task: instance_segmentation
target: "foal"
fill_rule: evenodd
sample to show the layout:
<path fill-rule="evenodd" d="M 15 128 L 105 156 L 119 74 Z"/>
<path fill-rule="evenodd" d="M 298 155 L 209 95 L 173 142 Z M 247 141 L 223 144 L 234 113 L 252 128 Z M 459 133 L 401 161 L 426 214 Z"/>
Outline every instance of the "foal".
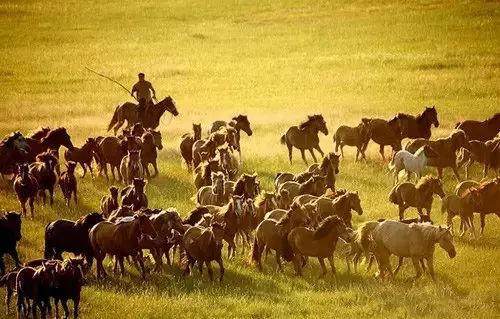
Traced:
<path fill-rule="evenodd" d="M 398 176 L 400 171 L 404 169 L 407 173 L 407 177 L 409 181 L 411 173 L 416 173 L 417 182 L 419 178 L 420 180 L 422 170 L 426 165 L 429 157 L 436 157 L 437 153 L 430 147 L 424 144 L 418 151 L 413 154 L 405 150 L 401 150 L 397 152 L 388 165 L 390 170 L 393 172 L 394 180 L 394 185 L 398 184 Z"/>

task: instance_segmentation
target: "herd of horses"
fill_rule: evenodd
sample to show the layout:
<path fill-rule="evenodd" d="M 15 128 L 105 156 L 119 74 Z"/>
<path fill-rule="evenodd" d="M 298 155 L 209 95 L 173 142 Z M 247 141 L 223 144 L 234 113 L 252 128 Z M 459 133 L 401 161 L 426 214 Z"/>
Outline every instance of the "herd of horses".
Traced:
<path fill-rule="evenodd" d="M 184 166 L 192 173 L 196 193 L 192 195 L 193 209 L 183 218 L 175 208 L 150 208 L 146 190 L 147 181 L 158 174 L 157 153 L 163 148 L 160 133 L 156 129 L 165 110 L 175 116 L 179 114 L 172 98 L 168 97 L 149 108 L 142 119 L 136 105 L 127 103 L 116 108 L 108 130 L 114 129 L 115 135 L 89 137 L 81 147 L 74 146 L 66 128 L 44 128 L 28 136 L 16 131 L 0 142 L 0 174 L 13 176 L 13 187 L 21 205 L 22 213 L 6 212 L 0 219 L 0 284 L 7 288 L 6 306 L 8 313 L 11 296 L 17 293 L 17 314 L 36 316 L 38 311 L 44 316 L 51 311 L 52 298 L 57 309 L 60 300 L 67 318 L 69 314 L 67 300 L 74 300 L 74 316 L 78 317 L 78 308 L 84 276 L 96 261 L 97 279 L 108 276 L 103 262 L 106 256 L 114 257 L 114 272 L 125 273 L 125 261 L 135 265 L 146 280 L 148 272 L 143 254 L 148 252 L 154 262 L 154 271 L 161 271 L 164 263 L 171 264 L 176 251 L 179 251 L 179 268 L 187 276 L 196 265 L 201 273 L 206 266 L 210 280 L 214 277 L 211 262 L 217 262 L 220 270 L 219 280 L 223 281 L 224 271 L 223 245 L 227 246 L 229 260 L 249 248 L 252 262 L 262 271 L 262 258 L 274 253 L 278 269 L 283 270 L 283 261 L 292 262 L 297 275 L 301 275 L 310 258 L 317 258 L 322 269 L 321 277 L 327 274 L 326 259 L 335 275 L 334 250 L 343 248 L 348 270 L 354 265 L 355 272 L 361 259 L 377 263 L 379 277 L 395 276 L 405 258 L 411 258 L 418 278 L 425 269 L 434 280 L 433 254 L 436 243 L 453 258 L 457 254 L 452 241 L 452 218 L 459 215 L 462 236 L 468 228 L 475 237 L 473 214 L 480 213 L 482 233 L 486 214 L 500 215 L 500 178 L 460 182 L 454 194 L 446 195 L 442 187 L 442 170 L 449 166 L 460 181 L 459 166 L 477 161 L 485 164 L 485 177 L 489 169 L 500 169 L 500 113 L 484 121 L 467 120 L 458 124 L 448 137 L 431 140 L 431 126 L 439 127 L 436 107 L 428 107 L 418 116 L 399 114 L 392 119 L 363 118 L 356 127 L 340 126 L 334 134 L 335 152 L 324 153 L 319 144 L 319 132 L 328 135 L 328 128 L 322 115 L 312 115 L 299 125 L 290 127 L 280 139 L 287 148 L 291 163 L 293 147 L 299 149 L 306 165 L 305 151 L 309 151 L 315 163 L 300 173 L 276 172 L 273 190 L 262 190 L 257 174 L 243 173 L 241 131 L 250 137 L 253 133 L 248 117 L 240 114 L 227 121 L 214 121 L 203 138 L 202 124 L 193 124 L 192 132 L 182 135 L 179 147 Z M 21 238 L 22 216 L 27 217 L 27 202 L 33 219 L 35 200 L 38 195 L 45 204 L 47 191 L 52 206 L 55 186 L 58 182 L 67 205 L 73 200 L 77 206 L 77 183 L 74 170 L 78 164 L 95 179 L 94 171 L 106 175 L 109 164 L 114 181 L 123 183 L 122 189 L 114 185 L 109 187 L 109 194 L 100 199 L 100 212 L 90 212 L 76 221 L 58 219 L 46 225 L 44 257 L 22 264 L 18 257 L 17 245 Z M 353 228 L 352 213 L 364 214 L 360 193 L 335 187 L 344 146 L 357 147 L 356 159 L 366 159 L 365 152 L 369 141 L 379 144 L 381 155 L 385 162 L 384 146 L 391 146 L 394 154 L 388 165 L 394 173 L 395 184 L 389 195 L 389 201 L 398 206 L 400 221 L 382 220 L 365 222 Z M 448 226 L 437 226 L 432 223 L 431 212 L 434 193 L 442 198 L 442 213 L 448 213 Z M 6 274 L 3 254 L 10 254 L 17 267 Z M 422 175 L 423 166 L 437 167 L 438 177 Z M 417 208 L 418 218 L 405 219 L 404 214 L 409 207 Z M 393 272 L 389 259 L 392 254 L 399 257 L 398 268 Z M 65 171 L 61 173 L 60 146 L 64 146 Z M 399 172 L 407 171 L 407 181 L 399 183 Z M 63 253 L 71 253 L 76 256 L 63 261 Z M 128 124 L 120 136 L 116 135 L 126 120 Z M 148 170 L 151 163 L 156 172 L 152 177 Z M 412 172 L 418 177 L 415 183 L 410 182 Z M 322 155 L 318 164 L 314 149 Z M 403 148 L 402 140 L 410 139 Z"/>

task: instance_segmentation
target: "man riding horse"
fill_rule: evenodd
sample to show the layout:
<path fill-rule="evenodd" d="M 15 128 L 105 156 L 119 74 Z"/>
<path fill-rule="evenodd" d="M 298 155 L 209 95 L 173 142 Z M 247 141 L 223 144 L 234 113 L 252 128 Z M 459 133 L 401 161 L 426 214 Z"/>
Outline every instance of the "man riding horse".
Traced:
<path fill-rule="evenodd" d="M 138 74 L 138 82 L 133 85 L 131 92 L 131 96 L 135 98 L 139 103 L 138 108 L 139 118 L 142 122 L 145 112 L 146 113 L 148 107 L 153 105 L 152 99 L 156 100 L 155 91 L 151 83 L 145 80 L 145 74 L 142 72 Z"/>

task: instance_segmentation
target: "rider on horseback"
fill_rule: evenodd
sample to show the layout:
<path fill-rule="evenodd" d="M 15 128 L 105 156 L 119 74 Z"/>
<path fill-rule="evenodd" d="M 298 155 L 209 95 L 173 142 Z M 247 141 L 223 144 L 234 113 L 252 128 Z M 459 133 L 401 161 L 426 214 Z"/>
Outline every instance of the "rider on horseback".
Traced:
<path fill-rule="evenodd" d="M 133 86 L 131 91 L 131 95 L 139 101 L 138 112 L 139 110 L 139 118 L 142 122 L 143 117 L 146 112 L 148 107 L 153 104 L 152 99 L 156 99 L 155 95 L 155 91 L 151 83 L 145 80 L 145 76 L 143 72 L 138 74 L 139 81 Z"/>

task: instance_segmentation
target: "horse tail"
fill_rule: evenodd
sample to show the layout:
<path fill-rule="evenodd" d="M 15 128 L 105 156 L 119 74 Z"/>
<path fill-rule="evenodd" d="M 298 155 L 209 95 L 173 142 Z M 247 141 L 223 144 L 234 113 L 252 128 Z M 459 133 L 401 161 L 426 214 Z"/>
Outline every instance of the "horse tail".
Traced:
<path fill-rule="evenodd" d="M 261 250 L 258 243 L 257 236 L 255 236 L 252 247 L 252 250 L 251 259 L 254 263 L 258 263 L 259 258 L 260 259 L 262 251 Z"/>
<path fill-rule="evenodd" d="M 282 145 L 285 145 L 287 141 L 286 140 L 286 134 L 283 134 L 281 137 L 280 141 Z"/>
<path fill-rule="evenodd" d="M 190 266 L 191 264 L 194 260 L 193 259 L 185 249 L 182 249 L 180 253 L 180 268 L 184 275 L 186 275 L 190 273 Z"/>
<path fill-rule="evenodd" d="M 371 236 L 374 229 L 379 225 L 379 221 L 373 221 L 369 222 L 366 222 L 362 224 L 358 230 L 359 237 L 357 237 L 357 240 L 359 240 L 359 243 L 365 252 L 370 250 L 370 248 L 372 240 L 372 236 Z"/>
<path fill-rule="evenodd" d="M 282 236 L 282 256 L 285 261 L 289 262 L 293 260 L 294 254 L 291 246 L 288 240 L 288 233 L 287 233 Z"/>
<path fill-rule="evenodd" d="M 399 203 L 398 199 L 397 186 L 396 184 L 391 190 L 389 194 L 389 202 L 394 203 L 392 204 L 397 204 Z"/>
<path fill-rule="evenodd" d="M 340 138 L 337 137 L 339 136 L 335 133 L 333 136 L 333 140 L 335 143 L 335 153 L 338 153 L 338 150 L 340 142 Z"/>
<path fill-rule="evenodd" d="M 45 228 L 45 233 L 44 237 L 45 241 L 44 256 L 45 259 L 51 259 L 54 253 L 50 238 L 50 236 L 48 230 L 50 223 L 48 223 Z"/>
<path fill-rule="evenodd" d="M 108 126 L 107 132 L 108 131 L 109 131 L 118 123 L 119 117 L 119 111 L 120 105 L 118 105 L 115 109 L 114 113 L 110 122 Z"/>

